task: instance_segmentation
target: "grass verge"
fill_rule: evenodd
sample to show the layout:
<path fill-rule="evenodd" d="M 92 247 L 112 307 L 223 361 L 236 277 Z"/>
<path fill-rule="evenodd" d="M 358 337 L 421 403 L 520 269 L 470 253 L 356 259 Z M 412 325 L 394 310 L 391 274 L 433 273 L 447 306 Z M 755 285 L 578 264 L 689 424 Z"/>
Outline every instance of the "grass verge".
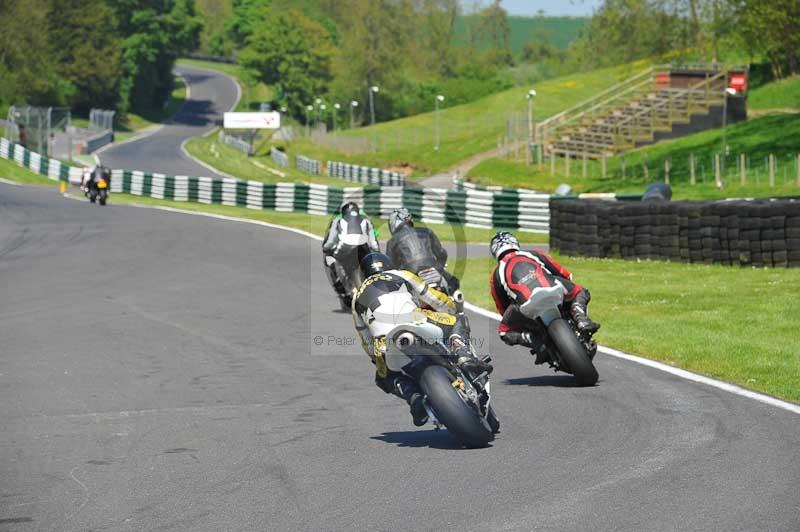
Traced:
<path fill-rule="evenodd" d="M 31 185 L 57 187 L 58 183 L 45 177 L 30 171 L 29 169 L 18 166 L 16 162 L 6 159 L 0 158 L 0 177 L 14 182 Z"/>
<path fill-rule="evenodd" d="M 197 137 L 187 142 L 185 147 L 191 155 L 212 166 L 224 172 L 243 179 L 250 179 L 267 183 L 292 182 L 315 183 L 339 187 L 352 186 L 364 186 L 358 183 L 351 183 L 343 180 L 320 175 L 313 175 L 302 172 L 296 168 L 286 168 L 276 165 L 267 153 L 250 157 L 238 150 L 219 141 L 216 132 L 204 137 Z"/>
<path fill-rule="evenodd" d="M 714 265 L 696 265 L 651 261 L 628 261 L 554 256 L 569 267 L 578 281 L 592 291 L 591 315 L 603 325 L 597 337 L 599 343 L 717 378 L 792 401 L 800 402 L 800 344 L 795 316 L 798 309 L 795 287 L 800 283 L 800 269 L 743 269 Z M 495 262 L 489 259 L 468 259 L 462 286 L 469 300 L 487 309 L 495 310 L 486 286 Z"/>

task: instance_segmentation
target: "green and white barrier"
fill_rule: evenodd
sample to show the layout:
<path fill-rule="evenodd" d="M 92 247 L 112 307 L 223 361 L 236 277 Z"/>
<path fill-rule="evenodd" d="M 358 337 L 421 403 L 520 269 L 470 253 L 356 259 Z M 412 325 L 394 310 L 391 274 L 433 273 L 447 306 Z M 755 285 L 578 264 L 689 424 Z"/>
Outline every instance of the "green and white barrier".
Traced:
<path fill-rule="evenodd" d="M 270 156 L 274 162 L 280 166 L 285 167 L 289 167 L 289 159 L 288 155 L 284 152 L 273 147 L 270 150 Z"/>
<path fill-rule="evenodd" d="M 164 174 L 112 169 L 111 192 L 178 201 L 325 215 L 334 214 L 345 201 L 356 201 L 368 215 L 386 218 L 395 208 L 406 207 L 417 218 L 429 223 L 451 223 L 484 228 L 499 227 L 546 233 L 549 228 L 549 195 L 531 192 L 463 189 L 459 190 L 394 186 L 336 187 L 314 184 L 288 183 L 263 183 L 258 181 L 186 176 L 170 176 Z M 43 158 L 19 145 L 0 139 L 0 155 L 51 179 L 79 183 L 82 169 L 71 167 L 54 159 Z"/>
<path fill-rule="evenodd" d="M 321 166 L 319 161 L 306 157 L 302 155 L 296 155 L 296 167 L 302 171 L 311 174 L 315 175 L 319 175 L 320 173 Z"/>
<path fill-rule="evenodd" d="M 379 186 L 405 186 L 406 183 L 405 176 L 399 173 L 387 171 L 379 168 L 366 167 L 353 164 L 331 161 L 327 161 L 327 172 L 330 177 L 335 177 L 344 179 L 349 181 L 369 184 Z"/>

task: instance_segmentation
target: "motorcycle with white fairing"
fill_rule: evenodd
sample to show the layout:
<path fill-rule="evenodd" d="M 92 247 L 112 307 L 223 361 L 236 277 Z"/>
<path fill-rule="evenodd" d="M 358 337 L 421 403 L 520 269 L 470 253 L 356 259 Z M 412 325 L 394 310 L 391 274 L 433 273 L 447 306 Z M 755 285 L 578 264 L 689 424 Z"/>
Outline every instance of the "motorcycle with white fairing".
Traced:
<path fill-rule="evenodd" d="M 518 311 L 527 319 L 524 328 L 535 337 L 541 339 L 543 343 L 536 349 L 537 364 L 546 362 L 557 371 L 561 371 L 572 374 L 579 386 L 593 386 L 598 380 L 598 373 L 593 364 L 593 358 L 597 350 L 597 345 L 589 334 L 581 334 L 564 301 L 564 287 L 557 281 L 554 286 L 534 288 L 528 300 L 518 307 Z"/>
<path fill-rule="evenodd" d="M 397 312 L 393 319 L 397 324 L 386 335 L 386 365 L 389 370 L 402 373 L 417 381 L 424 395 L 424 403 L 430 419 L 437 430 L 444 426 L 463 446 L 471 448 L 485 447 L 494 439 L 494 434 L 499 432 L 499 421 L 493 409 L 490 383 L 488 370 L 476 375 L 464 370 L 457 364 L 455 355 L 447 348 L 441 328 L 429 322 L 419 309 L 401 310 L 406 302 L 398 300 Z M 487 355 L 481 359 L 488 364 L 492 359 Z M 473 346 L 468 347 L 475 357 Z M 393 307 L 387 300 L 384 305 Z"/>

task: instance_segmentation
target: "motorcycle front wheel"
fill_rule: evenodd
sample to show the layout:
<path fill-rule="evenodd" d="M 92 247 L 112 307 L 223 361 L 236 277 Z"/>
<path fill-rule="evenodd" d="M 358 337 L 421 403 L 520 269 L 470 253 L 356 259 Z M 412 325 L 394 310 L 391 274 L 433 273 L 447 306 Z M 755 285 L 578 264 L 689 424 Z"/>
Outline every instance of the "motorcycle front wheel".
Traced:
<path fill-rule="evenodd" d="M 579 386 L 593 386 L 599 378 L 598 373 L 586 351 L 569 323 L 563 319 L 555 319 L 546 329 L 558 352 L 560 358 L 566 367 L 560 368 L 574 375 L 576 381 Z"/>
<path fill-rule="evenodd" d="M 437 418 L 460 443 L 469 448 L 478 448 L 487 446 L 494 438 L 494 433 L 486 421 L 472 408 L 465 401 L 453 385 L 454 380 L 446 369 L 440 366 L 432 365 L 424 370 L 420 378 L 420 386 L 427 397 L 431 408 L 434 412 Z"/>
<path fill-rule="evenodd" d="M 106 205 L 107 199 L 107 192 L 103 190 L 99 192 L 98 198 L 99 204 L 103 206 Z"/>

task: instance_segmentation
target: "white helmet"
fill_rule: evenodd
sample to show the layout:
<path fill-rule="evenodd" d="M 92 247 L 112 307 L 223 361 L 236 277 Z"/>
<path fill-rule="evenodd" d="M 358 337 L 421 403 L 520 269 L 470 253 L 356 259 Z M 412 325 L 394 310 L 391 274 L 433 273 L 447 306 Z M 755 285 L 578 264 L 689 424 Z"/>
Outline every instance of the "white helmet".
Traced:
<path fill-rule="evenodd" d="M 400 208 L 393 210 L 389 217 L 388 224 L 391 235 L 392 234 L 403 225 L 407 224 L 413 226 L 413 217 L 410 211 L 406 208 Z"/>
<path fill-rule="evenodd" d="M 508 251 L 514 250 L 517 251 L 520 249 L 519 243 L 517 239 L 511 232 L 501 231 L 494 235 L 490 242 L 490 252 L 497 261 Z"/>

